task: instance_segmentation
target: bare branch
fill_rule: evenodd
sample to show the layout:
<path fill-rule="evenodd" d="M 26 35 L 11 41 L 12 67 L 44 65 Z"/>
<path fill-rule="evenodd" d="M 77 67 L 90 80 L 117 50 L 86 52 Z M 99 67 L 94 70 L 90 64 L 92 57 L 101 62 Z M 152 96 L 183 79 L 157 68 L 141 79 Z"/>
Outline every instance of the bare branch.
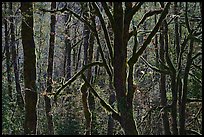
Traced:
<path fill-rule="evenodd" d="M 153 66 L 149 63 L 141 56 L 140 57 L 144 63 L 148 66 L 153 70 L 160 73 L 166 74 L 170 74 L 170 73 L 168 70 L 164 71 L 166 70 L 161 70 L 158 68 L 154 66 Z"/>
<path fill-rule="evenodd" d="M 161 24 L 166 17 L 167 13 L 168 15 L 168 10 L 170 6 L 170 2 L 169 1 L 166 5 L 166 6 L 161 14 L 161 15 L 157 23 L 149 35 L 146 40 L 138 51 L 134 56 L 132 56 L 128 62 L 136 63 L 138 59 L 142 54 L 148 45 L 151 41 L 151 40 L 157 32 L 159 28 L 161 25 Z M 135 33 L 130 33 L 133 34 Z"/>
<path fill-rule="evenodd" d="M 102 15 L 98 7 L 95 3 L 94 1 L 92 4 L 100 20 L 104 33 L 107 45 L 109 50 L 109 53 L 112 61 L 113 57 L 113 51 L 112 47 L 110 43 L 110 38 L 108 33 L 107 30 L 104 19 L 102 16 Z"/>
<path fill-rule="evenodd" d="M 39 9 L 44 12 L 48 12 L 52 13 L 59 12 L 63 13 L 63 12 L 67 11 L 74 15 L 75 17 L 86 24 L 89 28 L 89 29 L 95 33 L 96 33 L 94 28 L 91 26 L 89 22 L 82 17 L 78 15 L 78 14 L 71 10 L 72 9 L 67 8 L 66 4 L 62 9 L 46 10 L 48 9 Z"/>
<path fill-rule="evenodd" d="M 103 8 L 104 8 L 106 15 L 107 15 L 112 27 L 113 31 L 115 31 L 115 27 L 114 29 L 115 23 L 113 17 L 113 16 L 110 11 L 106 2 L 101 2 Z"/>
<path fill-rule="evenodd" d="M 156 14 L 160 14 L 163 10 L 164 9 L 159 9 L 152 11 L 150 10 L 149 12 L 145 13 L 145 14 L 139 23 L 138 22 L 137 28 L 139 28 L 139 27 L 147 18 Z"/>
<path fill-rule="evenodd" d="M 143 4 L 145 2 L 141 2 L 137 3 L 133 6 L 132 10 L 131 14 L 132 12 L 132 16 L 138 11 Z"/>
<path fill-rule="evenodd" d="M 87 65 L 86 65 L 78 72 L 71 78 L 63 85 L 60 87 L 54 95 L 54 99 L 56 103 L 57 97 L 63 89 L 64 89 L 69 85 L 76 80 L 76 78 L 84 72 L 84 71 L 93 66 L 99 65 L 100 66 L 104 66 L 104 63 L 98 62 L 95 62 L 91 63 Z"/>
<path fill-rule="evenodd" d="M 112 117 L 117 120 L 120 121 L 122 121 L 120 119 L 120 115 L 108 104 L 102 99 L 91 85 L 88 81 L 83 73 L 81 75 L 82 78 L 89 87 L 91 90 L 90 90 L 93 95 L 99 99 L 101 104 L 107 111 L 112 113 Z"/>

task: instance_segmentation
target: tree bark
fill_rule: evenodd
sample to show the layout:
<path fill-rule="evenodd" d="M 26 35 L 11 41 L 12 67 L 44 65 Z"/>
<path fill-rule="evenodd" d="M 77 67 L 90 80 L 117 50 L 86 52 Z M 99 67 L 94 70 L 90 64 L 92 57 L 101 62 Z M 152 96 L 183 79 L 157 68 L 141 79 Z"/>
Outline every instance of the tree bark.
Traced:
<path fill-rule="evenodd" d="M 8 94 L 11 101 L 12 99 L 12 84 L 11 75 L 11 71 L 10 66 L 11 68 L 10 57 L 10 53 L 9 38 L 9 33 L 7 21 L 7 18 L 4 19 L 5 33 L 5 46 L 6 62 L 7 73 L 8 89 Z M 4 5 L 4 9 L 7 10 L 7 4 L 5 1 Z"/>
<path fill-rule="evenodd" d="M 113 26 L 115 27 L 114 32 L 114 57 L 113 61 L 114 75 L 114 85 L 116 93 L 116 98 L 118 105 L 117 104 L 118 110 L 118 111 L 121 115 L 121 119 L 120 123 L 126 135 L 133 135 L 138 134 L 135 123 L 132 113 L 133 113 L 131 107 L 132 102 L 129 99 L 129 103 L 127 100 L 126 78 L 127 54 L 127 36 L 129 36 L 125 34 L 129 33 L 129 25 L 131 25 L 127 22 L 124 23 L 124 19 L 123 12 L 122 3 L 120 2 L 115 2 L 113 6 L 113 12 L 114 22 L 117 22 L 117 25 Z"/>
<path fill-rule="evenodd" d="M 98 132 L 97 128 L 95 128 L 97 124 L 97 120 L 95 112 L 95 97 L 91 94 L 89 94 L 88 99 L 89 107 L 92 114 L 92 118 L 91 125 L 92 125 L 91 128 L 92 126 L 91 131 L 91 135 L 97 135 L 98 133 Z M 92 62 L 93 58 L 93 53 L 94 43 L 95 37 L 93 32 L 90 32 L 88 47 L 88 61 L 87 61 L 89 65 Z M 92 82 L 92 68 L 90 68 L 86 71 L 88 71 L 87 74 L 87 79 L 91 84 Z M 91 23 L 93 27 L 96 27 L 94 21 L 95 23 L 95 15 L 91 15 Z M 88 92 L 90 93 L 90 88 Z"/>
<path fill-rule="evenodd" d="M 161 106 L 164 107 L 167 105 L 166 90 L 166 75 L 164 74 L 160 74 L 160 92 L 161 102 Z M 163 63 L 165 62 L 164 55 L 165 55 L 164 52 L 165 52 L 164 47 L 165 49 L 164 44 L 164 25 L 162 25 L 160 29 L 161 33 L 160 34 L 160 53 L 159 51 L 160 58 Z M 168 113 L 166 109 L 164 109 L 164 112 L 162 116 L 164 131 L 165 136 L 166 135 L 170 135 L 171 134 L 170 129 L 168 117 Z"/>
<path fill-rule="evenodd" d="M 169 49 L 168 46 L 168 26 L 166 20 L 164 22 L 164 29 L 165 45 L 165 49 L 166 51 L 165 56 L 167 63 L 168 64 L 171 71 L 170 77 L 171 81 L 171 86 L 172 98 L 171 111 L 172 121 L 172 125 L 173 135 L 178 135 L 177 118 L 177 103 L 178 99 L 177 90 L 178 86 L 177 88 L 176 75 L 176 70 L 173 65 L 170 59 L 168 49 Z"/>
<path fill-rule="evenodd" d="M 65 74 L 64 75 L 67 81 L 70 77 L 71 79 L 71 44 L 70 31 L 69 33 L 70 26 L 69 24 L 71 19 L 71 15 L 67 14 L 66 13 L 65 20 L 66 24 L 64 25 L 66 26 L 65 31 L 65 65 L 64 63 L 65 67 L 65 72 L 64 70 Z"/>
<path fill-rule="evenodd" d="M 180 135 L 186 135 L 186 129 L 185 125 L 186 115 L 186 104 L 187 100 L 188 84 L 188 77 L 190 69 L 191 63 L 192 65 L 192 60 L 193 46 L 194 41 L 192 40 L 190 40 L 189 51 L 188 50 L 187 61 L 186 66 L 184 71 L 183 86 L 181 101 L 181 103 L 179 107 L 180 107 L 179 110 L 180 117 L 179 121 L 180 131 L 179 129 Z"/>
<path fill-rule="evenodd" d="M 20 109 L 23 110 L 24 106 L 24 102 L 23 97 L 21 92 L 21 88 L 19 78 L 19 72 L 17 64 L 17 56 L 16 52 L 15 39 L 15 32 L 14 21 L 12 17 L 10 18 L 11 24 L 10 23 L 11 33 L 11 45 L 12 55 L 12 59 L 14 70 L 14 74 L 16 87 L 17 95 L 17 103 Z M 9 4 L 11 15 L 13 15 L 13 13 L 12 2 L 9 3 Z"/>
<path fill-rule="evenodd" d="M 50 35 L 49 50 L 48 63 L 47 76 L 48 74 L 47 79 L 47 91 L 45 92 L 50 93 L 52 92 L 52 81 L 53 65 L 54 51 L 55 35 L 55 26 L 56 22 L 55 15 L 52 14 L 51 16 L 50 31 Z M 51 108 L 51 101 L 49 97 L 48 96 L 44 96 L 45 103 L 46 117 L 47 115 L 48 133 L 49 135 L 53 135 L 54 133 L 54 127 L 52 119 Z M 51 10 L 55 9 L 56 7 L 56 2 L 52 2 L 51 5 Z"/>
<path fill-rule="evenodd" d="M 176 17 L 175 20 L 175 44 L 176 50 L 177 60 L 178 62 L 178 59 L 180 51 L 180 45 L 179 40 L 180 42 L 179 37 L 179 30 L 178 17 Z M 174 2 L 174 14 L 177 15 L 178 13 L 178 7 L 177 2 Z"/>
<path fill-rule="evenodd" d="M 92 128 L 92 114 L 89 106 L 89 102 L 88 98 L 91 99 L 89 98 L 90 94 L 88 90 L 88 87 L 86 83 L 84 83 L 81 88 L 82 96 L 82 100 L 84 112 L 85 117 L 86 121 L 86 130 L 85 135 L 91 135 L 92 133 L 91 134 Z M 87 65 L 89 61 L 92 61 L 87 59 L 92 59 L 89 57 L 88 56 L 89 41 L 90 35 L 90 31 L 88 26 L 84 23 L 83 35 L 84 39 L 83 43 L 84 49 L 84 56 L 83 65 Z M 89 83 L 90 81 L 91 76 L 90 69 L 92 68 L 89 68 L 89 71 L 85 71 L 85 78 L 86 76 Z M 88 10 L 87 8 L 83 14 L 83 15 L 86 20 L 88 16 L 89 18 Z M 85 5 L 88 6 L 88 5 L 89 4 Z M 89 72 L 89 76 L 88 74 Z"/>
<path fill-rule="evenodd" d="M 25 121 L 24 130 L 25 134 L 36 134 L 37 118 L 37 110 L 36 110 L 38 95 L 37 97 L 36 84 L 36 64 L 35 45 L 33 35 L 33 7 L 32 2 L 21 2 L 21 8 L 22 14 L 24 17 L 24 19 L 22 21 L 21 36 L 22 34 L 22 42 L 24 54 L 24 75 L 25 95 Z M 25 16 L 28 15 L 30 16 Z"/>

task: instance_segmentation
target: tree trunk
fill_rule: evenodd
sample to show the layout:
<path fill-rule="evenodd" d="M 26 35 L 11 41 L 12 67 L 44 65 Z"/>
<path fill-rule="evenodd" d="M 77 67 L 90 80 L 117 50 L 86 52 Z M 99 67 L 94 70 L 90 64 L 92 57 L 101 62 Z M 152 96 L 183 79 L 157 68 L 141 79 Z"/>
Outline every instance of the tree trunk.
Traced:
<path fill-rule="evenodd" d="M 185 123 L 186 117 L 186 104 L 187 100 L 188 84 L 188 76 L 190 69 L 190 67 L 192 63 L 192 59 L 191 59 L 193 51 L 193 45 L 194 41 L 192 40 L 190 40 L 190 44 L 188 53 L 187 57 L 187 61 L 186 66 L 184 71 L 183 86 L 182 94 L 181 103 L 179 107 L 179 113 L 180 117 L 179 121 L 180 131 L 179 129 L 180 135 L 186 135 Z"/>
<path fill-rule="evenodd" d="M 129 35 L 125 35 L 130 31 L 126 32 L 123 30 L 129 30 L 129 26 L 128 22 L 124 22 L 123 12 L 122 3 L 120 2 L 115 2 L 113 6 L 113 15 L 115 23 L 117 22 L 117 25 L 113 26 L 115 27 L 114 32 L 114 57 L 113 61 L 114 75 L 114 85 L 116 93 L 116 96 L 118 111 L 121 115 L 121 119 L 120 123 L 126 135 L 133 135 L 138 134 L 136 128 L 135 122 L 132 113 L 133 113 L 131 107 L 132 102 L 127 102 L 127 97 L 126 80 L 127 52 L 127 37 L 123 37 Z"/>
<path fill-rule="evenodd" d="M 87 89 L 88 88 L 86 84 L 87 83 L 84 83 L 81 88 L 82 97 L 82 101 L 84 113 L 85 118 L 86 122 L 86 128 L 85 135 L 91 135 L 91 127 L 92 115 L 89 108 L 88 101 L 88 96 L 89 92 L 88 94 Z"/>
<path fill-rule="evenodd" d="M 175 20 L 175 44 L 176 50 L 177 60 L 178 62 L 178 59 L 180 51 L 180 45 L 179 40 L 180 42 L 179 37 L 179 30 L 178 17 L 176 17 Z M 174 14 L 177 15 L 178 13 L 178 9 L 177 2 L 174 2 Z"/>
<path fill-rule="evenodd" d="M 37 118 L 37 112 L 36 108 L 37 102 L 38 96 L 37 98 L 36 83 L 36 64 L 35 45 L 33 35 L 33 7 L 32 2 L 21 2 L 21 8 L 22 14 L 24 17 L 24 19 L 22 21 L 21 36 L 22 34 L 22 42 L 24 54 L 24 75 L 25 95 L 25 121 L 24 130 L 25 134 L 36 134 Z M 28 15 L 30 16 L 25 16 Z"/>
<path fill-rule="evenodd" d="M 161 102 L 161 106 L 164 107 L 167 105 L 166 90 L 166 75 L 164 74 L 160 74 L 160 92 Z M 160 53 L 159 51 L 160 58 L 163 63 L 165 62 L 164 55 L 165 50 L 164 49 L 164 25 L 162 25 L 162 27 L 160 29 L 161 33 L 160 34 Z M 166 109 L 164 109 L 164 112 L 162 116 L 164 131 L 165 136 L 166 135 L 170 135 L 171 134 L 170 130 L 168 117 L 168 113 Z"/>
<path fill-rule="evenodd" d="M 10 99 L 12 100 L 12 84 L 11 75 L 11 71 L 10 66 L 11 68 L 10 59 L 10 47 L 8 41 L 9 43 L 9 33 L 8 29 L 7 18 L 4 19 L 5 31 L 5 48 L 6 54 L 5 52 L 6 56 L 6 63 L 7 73 L 8 89 L 8 94 Z M 4 6 L 5 10 L 7 10 L 7 4 L 5 1 Z"/>
<path fill-rule="evenodd" d="M 89 107 L 92 114 L 91 129 L 91 135 L 98 135 L 98 131 L 97 128 L 95 128 L 97 125 L 97 120 L 95 112 L 95 99 L 93 95 L 91 94 L 89 94 L 88 99 Z M 93 57 L 94 39 L 95 37 L 93 32 L 90 32 L 90 34 L 88 46 L 88 62 L 87 62 L 88 64 L 92 63 Z M 92 82 L 92 69 L 91 67 L 86 71 L 88 71 L 87 74 L 87 79 L 91 84 Z M 94 24 L 95 26 L 95 17 L 96 16 L 92 15 L 91 16 L 92 25 L 95 27 Z M 91 92 L 89 91 L 88 91 L 89 93 Z"/>
<path fill-rule="evenodd" d="M 53 65 L 54 50 L 55 36 L 55 26 L 56 22 L 55 15 L 52 14 L 51 16 L 51 20 L 50 27 L 51 27 L 50 34 L 50 41 L 49 50 L 48 63 L 47 76 L 48 74 L 47 79 L 47 91 L 45 92 L 50 93 L 52 92 L 52 81 Z M 52 119 L 51 108 L 51 101 L 49 97 L 45 96 L 44 98 L 45 102 L 45 107 L 47 119 L 48 129 L 48 133 L 49 135 L 53 135 L 54 133 L 54 128 Z M 55 9 L 56 7 L 56 2 L 52 2 L 51 5 L 51 10 Z"/>
<path fill-rule="evenodd" d="M 176 75 L 176 71 L 172 64 L 172 63 L 169 56 L 168 49 L 169 49 L 168 46 L 168 26 L 166 20 L 164 20 L 164 30 L 165 44 L 165 48 L 166 52 L 165 55 L 167 62 L 168 66 L 169 65 L 171 72 L 170 77 L 171 81 L 171 85 L 172 99 L 171 109 L 172 121 L 172 125 L 173 135 L 177 135 L 178 134 L 177 119 L 177 100 L 178 102 L 177 90 L 178 86 L 177 88 Z"/>
<path fill-rule="evenodd" d="M 76 57 L 77 51 L 77 49 L 75 48 L 73 48 L 73 52 L 72 61 L 73 59 L 72 63 L 72 67 L 75 68 L 76 68 L 76 59 L 77 55 Z M 77 22 L 74 27 L 74 38 L 73 43 L 76 43 L 77 39 Z M 74 71 L 73 73 L 74 75 L 76 71 L 75 70 L 75 69 L 72 70 Z"/>
<path fill-rule="evenodd" d="M 71 15 L 67 14 L 66 13 L 65 20 L 66 24 L 64 25 L 66 26 L 65 31 L 65 75 L 64 75 L 67 81 L 69 78 L 71 78 L 71 45 L 70 34 L 69 30 L 70 31 L 69 23 L 71 19 Z"/>
<path fill-rule="evenodd" d="M 88 91 L 88 87 L 86 83 L 84 83 L 81 88 L 82 96 L 82 100 L 84 112 L 85 117 L 86 121 L 86 130 L 85 135 L 91 135 L 92 125 L 92 114 L 89 107 L 89 102 L 88 98 L 91 99 L 89 98 L 90 94 Z M 84 23 L 83 35 L 84 41 L 83 40 L 84 52 L 84 56 L 83 65 L 87 65 L 90 60 L 88 60 L 88 53 L 89 43 L 90 31 L 87 25 Z M 90 70 L 89 71 L 85 71 L 85 77 L 87 77 L 87 80 L 90 82 L 91 75 Z M 89 15 L 87 9 L 86 10 L 83 14 L 84 18 L 87 18 Z M 88 5 L 89 4 L 85 5 L 88 6 Z M 89 59 L 91 59 L 90 57 Z M 89 72 L 89 76 L 88 74 Z"/>
<path fill-rule="evenodd" d="M 14 21 L 12 17 L 10 18 L 11 24 L 10 23 L 11 33 L 11 43 L 12 55 L 12 59 L 14 70 L 15 81 L 17 94 L 17 103 L 20 109 L 23 110 L 24 106 L 24 102 L 23 97 L 21 92 L 21 88 L 19 78 L 19 72 L 17 64 L 17 56 L 16 52 L 15 39 L 15 32 Z M 9 3 L 9 4 L 11 15 L 13 15 L 13 13 L 12 2 Z"/>
<path fill-rule="evenodd" d="M 112 81 L 112 77 L 109 77 L 109 103 L 112 108 L 114 108 L 114 103 L 116 99 L 113 85 Z M 112 116 L 110 114 L 108 117 L 108 128 L 107 135 L 113 135 L 114 125 L 114 120 Z M 113 36 L 114 38 L 112 27 L 111 29 L 111 25 L 112 24 L 108 23 L 107 30 L 109 34 L 110 43 L 112 40 L 113 42 Z"/>
<path fill-rule="evenodd" d="M 93 79 L 94 83 L 97 79 L 98 74 L 99 76 L 100 67 L 96 66 L 94 68 L 94 81 Z M 99 47 L 98 47 L 95 53 L 96 53 L 95 58 L 96 60 L 94 61 L 99 61 Z"/>
<path fill-rule="evenodd" d="M 79 47 L 78 51 L 77 55 L 78 53 L 77 58 L 76 65 L 75 70 L 76 71 L 77 71 L 79 66 L 81 66 L 80 62 L 81 63 L 80 59 L 81 55 L 82 42 Z"/>
<path fill-rule="evenodd" d="M 154 44 L 155 48 L 156 62 L 156 66 L 158 66 L 159 62 L 159 57 L 158 44 L 158 36 L 156 33 L 155 38 Z M 156 26 L 157 19 L 157 15 L 155 15 L 155 24 Z M 154 5 L 156 9 L 156 1 L 154 4 Z M 157 74 L 156 73 L 156 75 L 157 75 Z"/>

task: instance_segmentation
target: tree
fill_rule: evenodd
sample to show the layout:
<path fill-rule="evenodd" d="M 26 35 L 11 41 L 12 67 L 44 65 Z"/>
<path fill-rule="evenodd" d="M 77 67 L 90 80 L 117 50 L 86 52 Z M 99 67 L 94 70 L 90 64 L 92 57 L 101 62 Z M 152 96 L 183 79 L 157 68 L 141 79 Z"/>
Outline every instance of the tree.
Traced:
<path fill-rule="evenodd" d="M 113 32 L 114 38 L 114 42 L 113 47 L 114 51 L 112 52 L 112 48 L 108 46 L 110 56 L 113 60 L 113 81 L 115 89 L 117 102 L 118 114 L 112 109 L 110 110 L 109 105 L 105 103 L 101 105 L 106 109 L 112 112 L 112 116 L 119 122 L 127 135 L 132 134 L 138 134 L 133 116 L 133 107 L 132 102 L 134 94 L 133 85 L 133 67 L 148 45 L 158 30 L 162 22 L 166 16 L 171 3 L 167 3 L 165 9 L 148 13 L 140 23 L 144 21 L 147 17 L 156 14 L 162 13 L 157 23 L 141 47 L 136 53 L 134 48 L 133 56 L 129 59 L 128 63 L 129 67 L 128 84 L 128 92 L 126 86 L 126 71 L 127 49 L 127 45 L 130 38 L 135 32 L 129 32 L 130 23 L 134 14 L 137 12 L 143 3 L 142 2 L 135 4 L 132 8 L 132 3 L 130 2 L 125 3 L 126 8 L 124 14 L 124 15 L 119 13 L 123 13 L 123 8 L 121 2 L 117 2 L 113 3 L 113 16 L 109 10 L 107 4 L 102 2 L 102 5 L 110 21 Z M 65 6 L 60 12 L 69 11 L 76 17 L 86 24 L 95 34 L 100 53 L 106 70 L 109 76 L 112 77 L 111 69 L 108 64 L 104 56 L 98 35 L 96 29 L 91 26 L 86 20 L 67 8 Z M 56 93 L 55 97 L 57 97 L 61 91 L 75 79 L 77 75 L 83 73 L 81 70 L 80 72 L 64 84 Z M 110 53 L 114 52 L 114 56 Z M 94 92 L 93 88 L 91 92 Z M 50 11 L 53 12 L 55 11 Z M 105 29 L 107 28 L 102 28 Z M 94 64 L 89 64 L 92 65 Z"/>
<path fill-rule="evenodd" d="M 10 22 L 11 34 L 11 45 L 12 57 L 12 61 L 14 69 L 15 82 L 16 86 L 17 96 L 17 102 L 20 109 L 23 110 L 24 106 L 24 102 L 23 97 L 21 92 L 21 88 L 19 78 L 19 70 L 17 64 L 17 57 L 15 41 L 15 28 L 13 16 L 12 18 L 11 16 L 10 20 L 11 24 Z M 10 10 L 11 14 L 12 15 L 13 15 L 13 9 L 12 2 L 10 2 L 9 5 Z"/>
<path fill-rule="evenodd" d="M 156 2 L 152 3 L 146 2 L 68 2 L 18 3 L 4 2 L 2 10 L 2 48 L 2 65 L 3 69 L 2 74 L 2 134 L 50 134 L 77 135 L 81 134 L 94 135 L 106 134 L 111 135 L 152 135 L 173 134 L 184 135 L 193 134 L 200 135 L 202 131 L 202 77 L 202 18 L 201 14 L 202 3 L 196 2 L 191 3 L 185 2 Z M 25 103 L 23 104 L 23 95 L 25 95 Z"/>
<path fill-rule="evenodd" d="M 25 99 L 25 119 L 24 130 L 25 134 L 36 134 L 37 118 L 37 111 L 36 109 L 38 97 L 36 89 L 36 64 L 35 45 L 33 35 L 33 7 L 32 2 L 21 2 L 21 9 L 23 17 L 22 24 L 21 32 L 22 38 L 22 42 L 24 54 L 24 73 Z"/>
<path fill-rule="evenodd" d="M 185 8 L 185 24 L 188 32 L 188 36 L 184 41 L 181 46 L 182 46 L 181 49 L 179 59 L 181 59 L 181 57 L 185 49 L 183 48 L 186 46 L 188 46 L 187 53 L 187 58 L 184 69 L 183 80 L 182 85 L 178 85 L 183 87 L 179 98 L 179 123 L 180 129 L 179 131 L 181 135 L 186 135 L 187 133 L 186 124 L 186 112 L 187 94 L 189 91 L 188 92 L 189 75 L 193 61 L 198 57 L 202 54 L 201 53 L 197 53 L 197 54 L 193 56 L 194 48 L 193 49 L 195 42 L 196 42 L 200 43 L 201 41 L 195 37 L 199 36 L 202 31 L 200 31 L 201 18 L 197 23 L 195 23 L 196 25 L 190 25 L 190 21 L 193 24 L 193 19 L 192 22 L 188 19 L 188 3 L 186 3 Z M 181 78 L 181 74 L 177 76 L 180 78 Z M 200 134 L 198 133 L 197 133 L 195 134 Z"/>
<path fill-rule="evenodd" d="M 131 9 L 132 5 L 131 3 L 126 3 L 126 8 L 124 18 L 124 24 L 118 24 L 114 26 L 114 58 L 114 84 L 116 91 L 116 97 L 118 104 L 118 109 L 120 114 L 121 112 L 121 119 L 120 123 L 123 128 L 125 132 L 125 134 L 138 134 L 137 132 L 135 123 L 133 117 L 132 106 L 132 102 L 134 94 L 133 87 L 133 66 L 144 51 L 151 40 L 158 30 L 162 22 L 166 16 L 167 15 L 170 4 L 171 3 L 167 3 L 157 23 L 141 47 L 137 52 L 135 46 L 133 49 L 133 53 L 132 57 L 128 60 L 129 69 L 128 82 L 128 90 L 127 92 L 125 88 L 126 86 L 126 61 L 127 43 L 129 39 L 130 34 L 129 33 L 129 27 L 131 19 L 135 12 L 138 10 L 142 3 L 140 3 L 136 5 L 132 8 Z M 118 4 L 119 3 L 114 3 L 114 22 L 123 22 L 123 16 L 118 13 L 123 13 L 122 7 L 122 3 Z M 123 29 L 125 30 L 121 30 L 121 28 Z"/>
<path fill-rule="evenodd" d="M 9 38 L 9 30 L 8 26 L 7 22 L 8 24 L 7 18 L 4 18 L 5 34 L 5 43 L 6 59 L 6 63 L 7 73 L 8 89 L 8 94 L 11 100 L 12 100 L 12 85 L 11 76 L 10 72 L 11 74 L 11 70 L 10 67 L 11 69 L 10 60 L 10 53 Z M 7 7 L 7 3 L 4 3 L 4 8 L 6 11 Z"/>
<path fill-rule="evenodd" d="M 160 75 L 160 89 L 161 103 L 162 107 L 166 107 L 167 105 L 166 89 L 166 74 L 162 73 Z M 160 32 L 160 37 L 159 41 L 160 45 L 160 49 L 159 54 L 161 62 L 165 63 L 163 62 L 165 62 L 165 50 L 164 43 L 165 45 L 164 40 L 165 40 L 164 37 L 164 30 L 165 28 L 163 24 L 160 28 L 161 34 Z M 170 129 L 168 117 L 168 112 L 166 108 L 164 111 L 164 114 L 162 116 L 164 131 L 165 136 L 166 135 L 170 135 L 171 134 Z"/>
<path fill-rule="evenodd" d="M 47 74 L 48 74 L 47 79 L 47 91 L 45 92 L 50 93 L 52 92 L 52 82 L 53 64 L 54 49 L 55 39 L 55 26 L 56 22 L 55 15 L 52 14 L 51 16 L 50 31 L 50 40 L 48 61 L 48 65 Z M 47 119 L 48 127 L 48 134 L 54 134 L 54 127 L 52 119 L 51 105 L 51 101 L 49 97 L 48 96 L 44 96 L 45 102 L 45 106 Z M 51 5 L 51 10 L 55 9 L 56 7 L 56 2 L 52 2 Z"/>
<path fill-rule="evenodd" d="M 91 135 L 92 127 L 92 113 L 89 106 L 89 102 L 91 94 L 88 91 L 88 87 L 86 83 L 84 83 L 81 88 L 82 96 L 82 100 L 84 112 L 85 117 L 86 121 L 86 130 L 85 135 Z M 92 37 L 92 41 L 89 41 L 90 37 L 90 31 L 87 25 L 84 22 L 83 31 L 83 35 L 84 39 L 83 40 L 84 52 L 84 56 L 83 65 L 87 65 L 91 60 L 91 53 L 89 57 L 88 54 L 88 49 L 90 49 L 93 44 L 94 43 L 89 43 L 89 42 L 93 42 L 93 38 Z M 86 20 L 90 16 L 88 12 L 88 8 L 89 4 L 88 3 L 84 3 L 86 8 L 85 7 L 85 11 L 83 12 L 83 16 Z M 87 73 L 87 70 L 86 72 L 86 76 L 88 81 L 90 82 L 91 78 L 90 68 Z M 83 4 L 82 6 L 84 6 Z"/>

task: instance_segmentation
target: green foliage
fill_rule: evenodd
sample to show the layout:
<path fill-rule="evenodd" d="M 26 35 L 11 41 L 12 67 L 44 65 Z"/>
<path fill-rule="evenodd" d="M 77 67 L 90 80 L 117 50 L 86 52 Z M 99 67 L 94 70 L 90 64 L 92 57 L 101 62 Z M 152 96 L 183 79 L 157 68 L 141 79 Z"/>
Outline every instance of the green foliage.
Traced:
<path fill-rule="evenodd" d="M 22 110 L 21 112 L 17 105 L 16 107 L 16 102 L 12 101 L 11 102 L 7 93 L 7 89 L 6 89 L 4 84 L 2 84 L 2 134 L 23 134 L 23 126 L 24 116 L 22 114 Z"/>
<path fill-rule="evenodd" d="M 194 74 L 194 77 L 190 76 L 189 75 L 190 79 L 189 77 L 189 83 L 188 85 L 189 91 L 187 95 L 189 98 L 198 98 L 198 99 L 202 98 L 202 84 L 198 82 L 195 78 L 195 77 L 200 80 L 202 79 L 202 72 L 200 71 L 194 71 L 193 76 Z"/>
<path fill-rule="evenodd" d="M 67 116 L 69 117 L 61 118 L 59 116 L 57 120 L 57 118 L 54 120 L 58 121 L 56 125 L 55 124 L 56 128 L 56 134 L 61 135 L 80 135 L 80 133 L 82 130 L 82 128 L 79 122 L 73 114 L 70 113 L 72 112 L 67 112 L 71 114 Z M 61 120 L 59 119 L 63 119 L 63 121 Z"/>

